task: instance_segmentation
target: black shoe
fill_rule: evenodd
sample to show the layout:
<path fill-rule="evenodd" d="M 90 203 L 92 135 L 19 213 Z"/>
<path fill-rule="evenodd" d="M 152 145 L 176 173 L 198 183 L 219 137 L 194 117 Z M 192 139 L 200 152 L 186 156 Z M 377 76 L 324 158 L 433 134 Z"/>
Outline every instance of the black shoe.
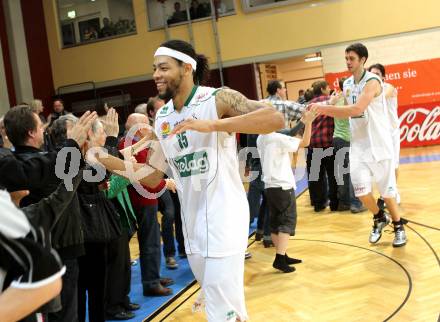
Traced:
<path fill-rule="evenodd" d="M 139 310 L 141 306 L 140 305 L 136 303 L 132 303 L 130 302 L 129 304 L 125 306 L 126 310 L 130 311 L 134 311 Z"/>
<path fill-rule="evenodd" d="M 320 212 L 326 209 L 327 205 L 325 204 L 326 205 L 316 206 L 314 207 L 314 211 L 316 212 Z"/>
<path fill-rule="evenodd" d="M 338 202 L 334 203 L 330 202 L 329 207 L 330 205 L 330 209 L 333 213 L 335 211 L 339 211 L 339 204 Z"/>
<path fill-rule="evenodd" d="M 179 251 L 178 254 L 179 258 L 187 258 L 187 255 L 185 251 Z"/>
<path fill-rule="evenodd" d="M 386 207 L 384 200 L 385 199 L 379 198 L 378 198 L 377 202 L 377 206 L 382 210 L 384 210 Z"/>
<path fill-rule="evenodd" d="M 350 205 L 339 204 L 337 208 L 337 211 L 347 211 L 351 209 L 350 206 Z"/>
<path fill-rule="evenodd" d="M 274 244 L 272 240 L 265 240 L 267 239 L 263 240 L 263 244 L 264 248 L 274 247 Z"/>
<path fill-rule="evenodd" d="M 257 241 L 261 241 L 263 237 L 263 234 L 257 232 L 255 236 L 255 240 Z"/>
<path fill-rule="evenodd" d="M 122 311 L 115 314 L 107 314 L 106 316 L 106 320 L 127 320 L 131 319 L 135 317 L 135 314 L 129 311 Z"/>
<path fill-rule="evenodd" d="M 287 255 L 287 252 L 285 255 L 286 262 L 288 265 L 292 265 L 302 263 L 302 260 L 300 259 L 292 258 Z"/>

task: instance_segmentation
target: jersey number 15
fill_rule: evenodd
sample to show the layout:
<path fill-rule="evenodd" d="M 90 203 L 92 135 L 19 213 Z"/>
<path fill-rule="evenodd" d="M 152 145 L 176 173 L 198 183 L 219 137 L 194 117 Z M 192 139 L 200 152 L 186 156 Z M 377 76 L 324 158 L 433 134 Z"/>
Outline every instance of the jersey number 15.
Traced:
<path fill-rule="evenodd" d="M 180 148 L 183 149 L 188 147 L 188 140 L 186 136 L 186 133 L 184 132 L 180 134 L 177 134 L 177 137 Z"/>

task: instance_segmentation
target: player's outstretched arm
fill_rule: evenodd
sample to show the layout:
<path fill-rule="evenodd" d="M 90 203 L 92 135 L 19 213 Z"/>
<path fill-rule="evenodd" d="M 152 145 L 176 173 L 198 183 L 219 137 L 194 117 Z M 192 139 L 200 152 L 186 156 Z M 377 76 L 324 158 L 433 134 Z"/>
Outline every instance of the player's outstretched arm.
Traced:
<path fill-rule="evenodd" d="M 264 134 L 273 132 L 284 127 L 284 116 L 274 108 L 266 103 L 250 100 L 240 93 L 234 90 L 228 89 L 221 89 L 215 94 L 218 120 L 200 120 L 192 119 L 186 120 L 178 125 L 173 129 L 172 134 L 178 134 L 189 130 L 193 130 L 201 132 L 236 132 L 248 134 Z"/>
<path fill-rule="evenodd" d="M 216 95 L 216 100 L 217 112 L 220 120 L 216 122 L 216 131 L 235 132 L 254 134 L 260 134 L 271 133 L 284 127 L 284 119 L 283 115 L 267 103 L 255 101 L 247 99 L 244 95 L 237 91 L 230 89 L 220 89 Z"/>
<path fill-rule="evenodd" d="M 18 321 L 30 314 L 41 306 L 60 293 L 62 286 L 61 277 L 57 277 L 54 281 L 36 288 L 20 289 L 9 287 L 5 292 L 0 295 L 0 313 L 3 321 L 8 322 Z"/>
<path fill-rule="evenodd" d="M 151 188 L 157 187 L 161 182 L 168 166 L 167 165 L 166 160 L 160 147 L 158 142 L 153 142 L 153 145 L 150 144 L 151 155 L 149 160 L 149 164 L 142 164 L 128 160 L 125 161 L 113 156 L 103 153 L 88 154 L 88 161 L 91 163 L 98 163 L 105 167 L 109 171 L 123 177 L 128 179 L 132 182 L 138 182 Z"/>
<path fill-rule="evenodd" d="M 370 103 L 375 97 L 381 93 L 381 87 L 379 82 L 374 80 L 367 83 L 357 101 L 355 104 L 344 106 L 346 107 L 340 107 L 329 105 L 323 105 L 315 103 L 309 105 L 309 109 L 314 111 L 319 115 L 325 115 L 333 117 L 342 118 L 353 117 L 361 115 L 367 108 Z"/>

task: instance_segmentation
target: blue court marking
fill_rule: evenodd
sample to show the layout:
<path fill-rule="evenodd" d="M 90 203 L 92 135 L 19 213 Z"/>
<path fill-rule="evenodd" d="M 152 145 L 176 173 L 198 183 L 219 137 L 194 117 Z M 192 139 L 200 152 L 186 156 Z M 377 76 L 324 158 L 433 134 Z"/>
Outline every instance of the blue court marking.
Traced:
<path fill-rule="evenodd" d="M 428 155 L 414 156 L 400 157 L 400 164 L 418 163 L 425 162 L 431 162 L 440 161 L 440 154 L 432 154 Z"/>

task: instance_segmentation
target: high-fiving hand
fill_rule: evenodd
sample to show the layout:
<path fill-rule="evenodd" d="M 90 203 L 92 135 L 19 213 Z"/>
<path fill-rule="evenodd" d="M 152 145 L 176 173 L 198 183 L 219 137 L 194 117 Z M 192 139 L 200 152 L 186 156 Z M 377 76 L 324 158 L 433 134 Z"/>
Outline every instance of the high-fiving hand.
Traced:
<path fill-rule="evenodd" d="M 306 124 L 310 124 L 314 121 L 317 116 L 317 112 L 314 110 L 306 110 L 303 115 L 302 117 L 302 121 Z"/>

